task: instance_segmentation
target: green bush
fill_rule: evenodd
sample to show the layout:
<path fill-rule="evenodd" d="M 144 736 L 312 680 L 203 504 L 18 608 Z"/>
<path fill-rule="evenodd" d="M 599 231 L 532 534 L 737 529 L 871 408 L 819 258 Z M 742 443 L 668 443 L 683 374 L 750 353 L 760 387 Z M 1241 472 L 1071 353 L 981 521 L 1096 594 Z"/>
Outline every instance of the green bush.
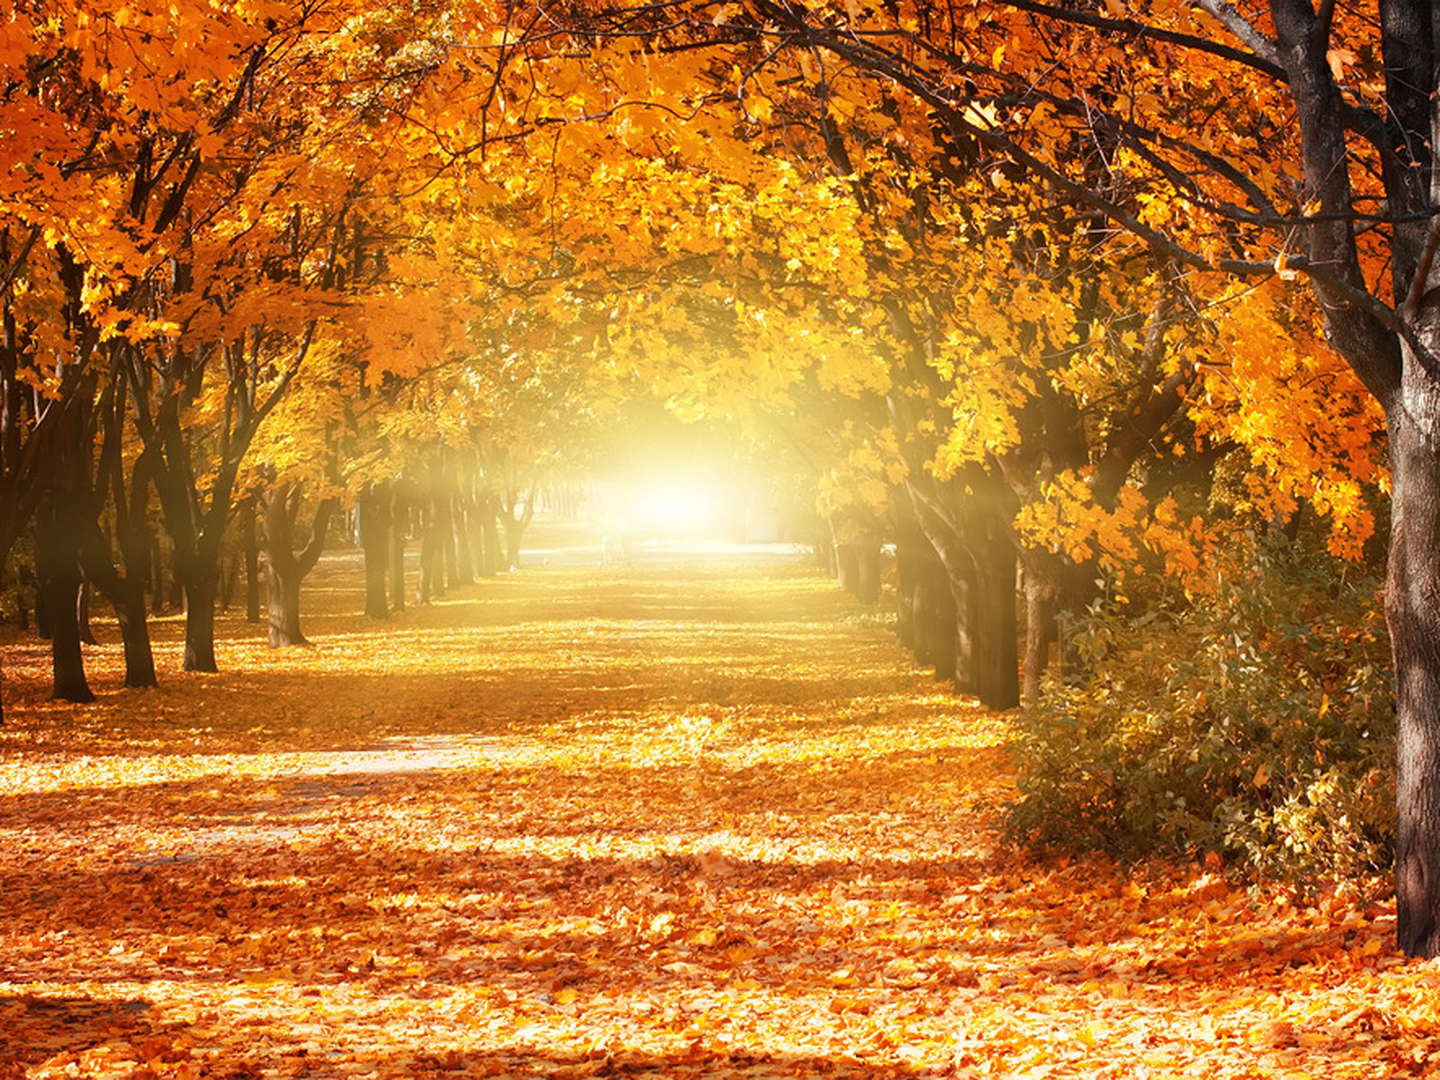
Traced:
<path fill-rule="evenodd" d="M 1044 848 L 1096 848 L 1131 857 L 1157 850 L 1217 853 L 1255 873 L 1299 880 L 1364 872 L 1388 864 L 1392 829 L 1394 727 L 1388 653 L 1376 579 L 1346 571 L 1327 559 L 1254 559 L 1184 610 L 1130 615 L 1118 605 L 1098 605 L 1068 629 L 1072 679 L 1052 678 L 1039 700 L 1022 712 L 1015 746 L 1020 786 L 1007 818 L 1013 840 Z"/>

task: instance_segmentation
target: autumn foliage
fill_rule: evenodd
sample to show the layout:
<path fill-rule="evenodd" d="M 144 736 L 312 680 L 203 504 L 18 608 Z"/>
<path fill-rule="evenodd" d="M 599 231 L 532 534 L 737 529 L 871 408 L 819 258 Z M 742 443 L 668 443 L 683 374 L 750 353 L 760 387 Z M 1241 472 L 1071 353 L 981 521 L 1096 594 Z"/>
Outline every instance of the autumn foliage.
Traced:
<path fill-rule="evenodd" d="M 1391 0 L 1378 20 L 1328 4 L 1150 0 L 1059 7 L 1027 1 L 565 3 L 18 0 L 0 19 L 0 608 L 16 628 L 5 648 L 4 775 L 14 810 L 8 943 L 22 972 L 0 1007 L 28 1035 L 11 1071 L 289 1071 L 750 1072 L 1348 1074 L 1427 1060 L 1414 1018 L 1424 970 L 1377 958 L 1381 927 L 1411 956 L 1440 955 L 1440 652 L 1440 322 L 1432 123 L 1440 31 Z M 608 473 L 676 474 L 701 444 L 738 534 L 761 505 L 773 535 L 808 547 L 864 614 L 791 566 L 763 581 L 746 568 L 669 584 L 630 565 L 636 507 L 609 508 L 591 542 L 614 582 L 532 563 L 527 537 L 596 508 Z M 1219 999 L 1196 1040 L 1158 1030 L 1151 1017 Z M 315 1041 L 332 1014 L 354 1035 L 343 1049 Z M 1397 854 L 1395 915 L 1376 878 Z M 242 1046 L 248 1027 L 272 1032 L 274 1054 Z"/>
<path fill-rule="evenodd" d="M 329 600 L 314 611 L 315 650 L 273 652 L 238 617 L 221 623 L 220 655 L 230 674 L 174 676 L 144 697 L 111 691 L 89 706 L 57 708 L 25 694 L 24 718 L 4 731 L 2 1070 L 17 1077 L 145 1075 L 847 1076 L 1127 1075 L 1372 1077 L 1415 1075 L 1433 1051 L 1434 971 L 1389 954 L 1393 910 L 1349 884 L 1305 896 L 1284 888 L 1238 889 L 1202 862 L 1121 867 L 1100 859 L 1025 862 L 996 838 L 996 809 L 1013 795 L 1008 723 L 956 698 L 896 654 L 890 634 L 816 572 L 793 563 L 619 569 L 535 568 L 409 614 L 380 632 L 359 614 L 360 584 L 351 559 L 319 570 Z M 183 629 L 173 617 L 156 626 L 162 664 L 178 660 Z M 123 661 L 113 639 L 91 653 L 98 679 L 113 680 Z M 10 646 L 13 670 L 43 675 L 41 648 Z"/>

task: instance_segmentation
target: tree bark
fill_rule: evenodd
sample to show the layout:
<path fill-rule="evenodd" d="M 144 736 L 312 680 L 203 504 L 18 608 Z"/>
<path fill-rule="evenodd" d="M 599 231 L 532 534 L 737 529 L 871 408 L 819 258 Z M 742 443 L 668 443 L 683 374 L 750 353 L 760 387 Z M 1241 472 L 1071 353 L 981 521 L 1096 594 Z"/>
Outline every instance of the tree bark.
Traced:
<path fill-rule="evenodd" d="M 261 621 L 260 600 L 259 545 L 257 535 L 256 497 L 252 495 L 245 500 L 242 512 L 242 555 L 244 566 L 246 602 L 246 622 L 254 624 Z"/>
<path fill-rule="evenodd" d="M 391 486 L 391 504 L 389 516 L 391 540 L 389 554 L 390 598 L 392 609 L 396 612 L 403 612 L 406 608 L 405 547 L 407 538 L 406 522 L 408 515 L 406 500 L 397 483 Z"/>
<path fill-rule="evenodd" d="M 218 580 L 217 568 L 201 564 L 189 566 L 178 578 L 183 591 L 185 608 L 185 643 L 182 665 L 184 671 L 217 672 L 218 668 L 214 645 L 214 611 Z"/>
<path fill-rule="evenodd" d="M 330 520 L 337 508 L 337 500 L 329 498 L 320 501 L 316 508 L 310 537 L 302 551 L 298 554 L 293 550 L 295 525 L 301 499 L 299 484 L 275 486 L 267 494 L 265 503 L 266 545 L 268 572 L 268 640 L 271 648 L 309 645 L 300 625 L 300 592 L 303 579 L 315 566 L 322 552 Z"/>
<path fill-rule="evenodd" d="M 36 565 L 40 596 L 44 599 L 50 629 L 53 673 L 52 695 L 54 699 L 81 703 L 95 700 L 85 674 L 76 604 L 81 581 L 77 535 L 71 517 L 60 504 L 60 494 L 52 492 L 42 503 L 36 516 Z"/>
<path fill-rule="evenodd" d="M 1386 614 L 1394 657 L 1397 731 L 1397 793 L 1396 888 L 1399 945 L 1409 956 L 1440 956 L 1440 557 L 1440 455 L 1432 442 L 1401 409 L 1390 416 L 1390 450 L 1393 488 L 1392 525 L 1386 597 Z"/>
<path fill-rule="evenodd" d="M 1031 702 L 1038 696 L 1043 676 L 1049 665 L 1050 651 L 1057 638 L 1057 619 L 1062 597 L 1063 569 L 1059 555 L 1046 550 L 1022 548 L 1021 557 L 1024 568 L 1024 588 L 1026 607 L 1025 648 L 1023 667 L 1022 698 Z"/>
<path fill-rule="evenodd" d="M 386 579 L 392 546 L 389 502 L 390 498 L 386 484 L 365 485 L 358 499 L 357 516 L 360 543 L 363 555 L 365 579 L 365 614 L 370 618 L 385 619 L 389 613 L 386 595 Z"/>
<path fill-rule="evenodd" d="M 493 490 L 486 490 L 481 502 L 481 533 L 483 545 L 483 576 L 494 577 L 502 570 L 503 555 L 501 548 L 498 521 L 498 497 Z"/>
<path fill-rule="evenodd" d="M 421 533 L 420 570 L 417 595 L 418 603 L 424 605 L 444 594 L 443 563 L 443 546 L 440 529 L 436 520 L 433 496 L 425 508 Z"/>
<path fill-rule="evenodd" d="M 121 632 L 125 662 L 124 684 L 128 689 L 158 686 L 152 646 L 148 630 L 146 602 L 143 578 L 127 577 L 117 595 L 110 597 Z"/>
<path fill-rule="evenodd" d="M 474 584 L 475 574 L 475 562 L 472 551 L 470 519 L 472 514 L 471 501 L 468 494 L 462 493 L 454 496 L 453 527 L 458 583 L 462 585 Z"/>

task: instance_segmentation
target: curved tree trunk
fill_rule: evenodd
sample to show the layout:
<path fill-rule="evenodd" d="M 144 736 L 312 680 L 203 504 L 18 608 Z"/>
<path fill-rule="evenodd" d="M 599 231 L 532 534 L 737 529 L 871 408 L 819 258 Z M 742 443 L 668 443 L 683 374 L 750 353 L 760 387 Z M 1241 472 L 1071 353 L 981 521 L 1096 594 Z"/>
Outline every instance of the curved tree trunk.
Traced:
<path fill-rule="evenodd" d="M 298 555 L 293 551 L 295 524 L 300 504 L 300 488 L 298 484 L 272 488 L 265 501 L 266 543 L 268 571 L 268 641 L 271 648 L 308 645 L 300 624 L 300 590 L 303 579 L 315 566 L 322 552 L 330 520 L 338 506 L 334 498 L 324 499 L 317 505 L 310 537 L 304 549 Z"/>

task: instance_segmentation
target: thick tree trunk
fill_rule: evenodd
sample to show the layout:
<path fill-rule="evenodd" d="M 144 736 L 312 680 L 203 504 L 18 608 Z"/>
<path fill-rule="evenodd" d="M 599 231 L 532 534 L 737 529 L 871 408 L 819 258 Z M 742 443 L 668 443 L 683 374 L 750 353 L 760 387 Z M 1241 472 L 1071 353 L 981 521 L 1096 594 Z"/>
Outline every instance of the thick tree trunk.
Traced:
<path fill-rule="evenodd" d="M 1063 568 L 1060 555 L 1040 549 L 1024 549 L 1021 554 L 1024 570 L 1024 587 L 1026 606 L 1025 649 L 1023 668 L 1022 697 L 1027 701 L 1033 701 L 1038 695 L 1044 674 L 1049 665 L 1051 648 L 1057 638 L 1057 618 L 1062 596 Z"/>
<path fill-rule="evenodd" d="M 121 632 L 126 667 L 124 685 L 130 688 L 152 687 L 158 684 L 147 620 L 146 600 L 143 577 L 125 579 L 118 595 L 111 597 Z"/>
<path fill-rule="evenodd" d="M 309 645 L 308 639 L 303 634 L 300 623 L 300 596 L 301 574 L 278 571 L 271 562 L 267 578 L 268 641 L 271 648 Z"/>
<path fill-rule="evenodd" d="M 53 677 L 52 698 L 76 703 L 94 701 L 94 696 L 89 687 L 84 668 L 79 624 L 76 615 L 76 600 L 80 584 L 80 573 L 75 561 L 61 555 L 55 562 L 45 561 L 49 564 L 41 576 L 41 589 L 50 618 Z"/>
<path fill-rule="evenodd" d="M 365 584 L 365 614 L 371 618 L 384 619 L 389 613 L 386 595 L 386 577 L 390 561 L 392 544 L 390 522 L 389 494 L 384 485 L 371 486 L 367 485 L 359 497 L 357 509 L 358 529 L 364 562 Z"/>
<path fill-rule="evenodd" d="M 1400 947 L 1410 956 L 1440 956 L 1440 455 L 1400 408 L 1390 417 L 1390 450 L 1393 486 L 1392 527 L 1386 600 L 1386 612 L 1394 658 L 1397 731 L 1397 818 L 1396 863 L 1397 931 Z"/>
<path fill-rule="evenodd" d="M 182 666 L 184 671 L 218 672 L 214 643 L 214 612 L 218 580 L 217 566 L 203 566 L 188 567 L 179 580 L 184 593 L 185 615 L 185 644 Z"/>
<path fill-rule="evenodd" d="M 992 535 L 971 551 L 976 562 L 974 603 L 970 642 L 974 691 L 982 704 L 995 709 L 1009 709 L 1020 703 L 1016 584 L 1016 550 L 1008 539 Z"/>
<path fill-rule="evenodd" d="M 293 551 L 295 526 L 301 500 L 299 485 L 282 485 L 267 492 L 265 503 L 266 545 L 268 573 L 268 641 L 271 648 L 309 645 L 300 625 L 300 595 L 303 579 L 317 563 L 323 548 L 330 521 L 337 507 L 336 499 L 325 498 L 316 507 L 309 540 L 298 555 Z"/>
<path fill-rule="evenodd" d="M 82 579 L 80 564 L 80 531 L 69 499 L 72 493 L 62 489 L 50 492 L 37 510 L 35 522 L 35 546 L 38 586 L 37 597 L 43 599 L 50 632 L 53 672 L 52 696 L 56 699 L 74 702 L 94 701 L 84 670 L 81 630 L 78 618 L 78 600 Z M 65 463 L 61 463 L 56 473 L 65 473 Z"/>
<path fill-rule="evenodd" d="M 957 619 L 951 587 L 943 565 L 932 553 L 930 558 L 922 560 L 917 566 L 911 604 L 914 614 L 914 654 L 918 665 L 934 667 L 936 678 L 958 682 Z"/>

